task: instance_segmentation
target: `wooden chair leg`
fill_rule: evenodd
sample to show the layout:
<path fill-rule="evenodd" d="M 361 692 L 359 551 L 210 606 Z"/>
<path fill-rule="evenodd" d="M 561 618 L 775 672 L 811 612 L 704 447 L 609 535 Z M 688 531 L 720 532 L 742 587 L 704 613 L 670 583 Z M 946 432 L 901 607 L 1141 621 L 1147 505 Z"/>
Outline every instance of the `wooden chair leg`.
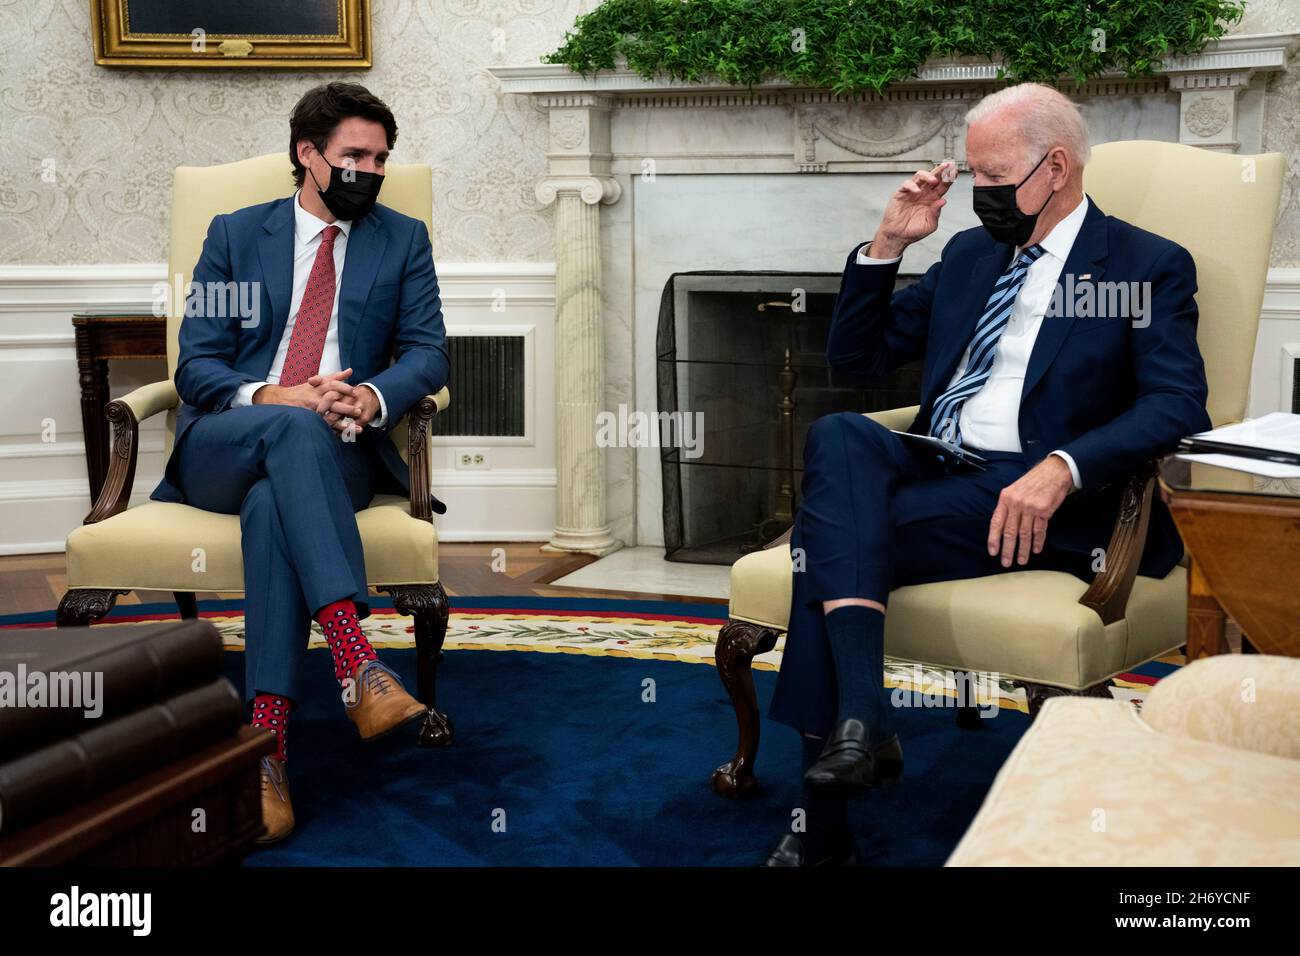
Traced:
<path fill-rule="evenodd" d="M 118 595 L 130 593 L 126 590 L 82 589 L 73 589 L 66 592 L 61 600 L 56 613 L 56 627 L 80 627 L 87 626 L 107 615 L 114 607 Z"/>
<path fill-rule="evenodd" d="M 185 620 L 193 620 L 198 618 L 198 612 L 196 594 L 193 592 L 173 592 L 174 596 L 181 618 Z"/>
<path fill-rule="evenodd" d="M 1030 719 L 1037 718 L 1038 713 L 1045 702 L 1052 697 L 1071 696 L 1113 698 L 1109 688 L 1113 685 L 1110 678 L 1100 683 L 1078 691 L 1070 690 L 1027 682 L 1020 682 L 1026 692 Z"/>
<path fill-rule="evenodd" d="M 739 734 L 738 748 L 734 758 L 714 771 L 711 780 L 712 791 L 726 796 L 741 797 L 751 794 L 757 787 L 754 769 L 760 734 L 760 718 L 752 673 L 752 661 L 756 655 L 772 650 L 778 637 L 775 630 L 743 621 L 729 620 L 720 631 L 715 651 L 717 670 L 735 710 Z"/>
<path fill-rule="evenodd" d="M 392 595 L 394 606 L 400 613 L 413 616 L 417 654 L 417 696 L 430 710 L 421 728 L 418 742 L 421 747 L 448 747 L 453 741 L 453 725 L 450 719 L 437 709 L 437 669 L 440 662 L 449 619 L 449 604 L 445 590 L 439 582 L 431 585 L 404 585 L 378 588 Z"/>

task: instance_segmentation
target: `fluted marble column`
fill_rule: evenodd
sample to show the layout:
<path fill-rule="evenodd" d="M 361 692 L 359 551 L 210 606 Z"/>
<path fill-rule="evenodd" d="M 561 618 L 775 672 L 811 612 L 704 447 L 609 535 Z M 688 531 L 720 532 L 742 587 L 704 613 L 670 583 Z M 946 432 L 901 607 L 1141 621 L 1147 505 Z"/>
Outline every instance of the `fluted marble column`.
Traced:
<path fill-rule="evenodd" d="M 602 97 L 581 96 L 553 98 L 546 103 L 550 111 L 549 175 L 537 187 L 539 201 L 555 205 L 556 305 L 555 356 L 556 427 L 556 524 L 548 549 L 603 554 L 620 547 L 607 525 L 604 450 L 597 445 L 597 415 L 604 405 L 603 338 L 601 307 L 600 205 L 616 202 L 622 190 L 609 172 L 608 102 Z"/>
<path fill-rule="evenodd" d="M 601 277 L 599 235 L 599 205 L 605 190 L 594 180 L 578 190 L 565 183 L 555 190 L 556 216 L 556 324 L 555 336 L 556 448 L 557 489 L 555 530 L 548 547 L 559 550 L 605 554 L 618 546 L 606 521 L 604 451 L 597 444 L 596 418 L 603 405 L 603 333 L 601 325 Z M 555 184 L 547 182 L 542 187 L 549 192 Z"/>

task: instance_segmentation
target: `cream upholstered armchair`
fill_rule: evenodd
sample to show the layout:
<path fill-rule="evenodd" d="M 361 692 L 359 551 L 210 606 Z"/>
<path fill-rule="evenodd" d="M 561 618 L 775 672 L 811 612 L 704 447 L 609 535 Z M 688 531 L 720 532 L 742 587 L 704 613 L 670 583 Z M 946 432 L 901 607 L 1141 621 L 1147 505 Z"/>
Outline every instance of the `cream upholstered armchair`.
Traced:
<path fill-rule="evenodd" d="M 67 540 L 68 589 L 56 612 L 59 626 L 87 625 L 109 613 L 118 595 L 137 589 L 173 591 L 183 617 L 197 616 L 195 591 L 244 591 L 239 516 L 211 513 L 183 504 L 150 501 L 129 508 L 138 451 L 138 423 L 159 413 L 168 416 L 164 452 L 170 455 L 179 396 L 171 379 L 142 387 L 106 406 L 113 433 L 109 474 L 101 493 L 82 526 L 73 530 Z M 422 745 L 447 745 L 453 736 L 450 721 L 436 708 L 436 672 L 449 614 L 446 593 L 439 580 L 438 543 L 432 512 L 428 434 L 432 418 L 449 404 L 448 389 L 422 399 L 392 433 L 410 468 L 409 499 L 379 495 L 357 517 L 370 585 L 391 595 L 398 611 L 414 617 L 418 662 L 418 696 L 431 710 L 419 736 Z M 178 167 L 174 178 L 168 278 L 173 287 L 187 288 L 212 217 L 292 194 L 293 187 L 287 155 L 278 153 L 205 168 Z M 431 171 L 427 165 L 388 165 L 381 200 L 389 207 L 422 221 L 431 229 L 432 205 Z M 172 295 L 167 322 L 168 370 L 174 376 L 178 352 L 178 333 L 184 310 L 183 297 Z M 203 548 L 203 562 L 195 561 L 194 549 Z"/>
<path fill-rule="evenodd" d="M 965 673 L 988 672 L 1023 683 L 1033 715 L 1046 697 L 1064 694 L 1107 696 L 1111 678 L 1184 644 L 1188 571 L 1180 566 L 1162 580 L 1136 575 L 1152 503 L 1154 461 L 1129 480 L 1106 553 L 1105 567 L 1090 585 L 1067 573 L 1039 570 L 898 588 L 890 594 L 884 645 L 888 656 Z M 1253 355 L 1283 168 L 1281 154 L 1246 156 L 1219 154 L 1184 145 L 1151 141 L 1127 141 L 1096 146 L 1085 172 L 1085 190 L 1105 212 L 1177 242 L 1189 250 L 1197 265 L 1199 319 L 1198 338 L 1209 382 L 1208 411 L 1216 427 L 1244 417 Z M 751 669 L 753 657 L 773 649 L 788 625 L 792 591 L 792 566 L 788 535 L 736 562 L 731 572 L 729 619 L 719 636 L 715 653 L 719 674 L 732 700 L 740 729 L 736 755 L 713 773 L 714 791 L 738 797 L 752 791 L 760 722 Z M 918 412 L 915 406 L 870 415 L 888 427 L 905 429 Z M 968 724 L 968 708 L 957 708 L 959 723 Z"/>

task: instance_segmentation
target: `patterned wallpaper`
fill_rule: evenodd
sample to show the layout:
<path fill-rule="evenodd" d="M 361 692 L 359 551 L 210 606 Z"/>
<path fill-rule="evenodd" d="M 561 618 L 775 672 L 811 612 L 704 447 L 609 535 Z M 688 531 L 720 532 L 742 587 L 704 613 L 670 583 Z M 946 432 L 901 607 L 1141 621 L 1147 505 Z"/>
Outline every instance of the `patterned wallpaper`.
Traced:
<path fill-rule="evenodd" d="M 205 165 L 287 148 L 287 116 L 298 96 L 327 75 L 289 72 L 125 71 L 94 67 L 86 0 L 0 0 L 0 263 L 52 264 L 154 262 L 165 260 L 167 217 L 165 201 L 174 165 Z M 425 161 L 435 168 L 435 254 L 447 261 L 505 260 L 544 261 L 552 258 L 551 211 L 537 203 L 533 185 L 544 172 L 545 122 L 523 97 L 504 97 L 486 67 L 533 62 L 556 45 L 576 15 L 594 7 L 597 0 L 373 0 L 374 68 L 350 74 L 386 99 L 398 118 L 400 133 L 394 161 Z M 1269 81 L 1267 147 L 1290 157 L 1272 264 L 1300 267 L 1300 63 L 1290 71 Z M 1300 5 L 1293 0 L 1256 0 L 1238 32 L 1300 31 Z"/>
<path fill-rule="evenodd" d="M 1266 123 L 1263 146 L 1266 152 L 1281 152 L 1286 158 L 1286 166 L 1270 264 L 1277 267 L 1300 267 L 1300 53 L 1292 58 L 1287 71 L 1271 76 L 1266 89 Z M 1258 0 L 1249 6 L 1237 33 L 1300 32 L 1300 3 L 1295 0 Z"/>
<path fill-rule="evenodd" d="M 0 263 L 48 264 L 154 262 L 166 260 L 167 196 L 175 165 L 207 165 L 280 150 L 287 151 L 287 117 L 303 90 L 340 74 L 275 71 L 125 71 L 94 66 L 87 0 L 0 0 Z M 546 122 L 525 97 L 502 95 L 487 67 L 532 62 L 557 45 L 578 14 L 595 6 L 595 0 L 372 0 L 373 69 L 342 74 L 382 96 L 397 116 L 400 136 L 392 160 L 430 163 L 435 175 L 435 254 L 443 261 L 545 261 L 552 258 L 551 212 L 535 200 L 534 185 L 545 172 Z"/>

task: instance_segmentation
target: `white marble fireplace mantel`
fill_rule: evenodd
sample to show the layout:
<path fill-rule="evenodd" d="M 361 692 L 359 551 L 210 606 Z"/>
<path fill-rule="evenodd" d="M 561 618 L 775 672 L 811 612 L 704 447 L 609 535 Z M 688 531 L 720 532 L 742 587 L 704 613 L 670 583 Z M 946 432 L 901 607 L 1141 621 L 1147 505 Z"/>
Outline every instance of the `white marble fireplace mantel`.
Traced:
<path fill-rule="evenodd" d="M 669 274 L 690 269 L 838 271 L 850 246 L 866 238 L 901 174 L 950 158 L 964 169 L 964 113 L 981 97 L 1005 84 L 990 61 L 959 59 L 927 62 L 915 77 L 882 93 L 844 96 L 774 81 L 750 88 L 646 78 L 622 69 L 581 77 L 560 64 L 491 68 L 505 93 L 529 95 L 550 116 L 546 174 L 537 185 L 537 196 L 556 209 L 556 524 L 552 548 L 603 554 L 625 543 L 662 544 L 659 449 L 599 448 L 595 424 L 597 412 L 620 408 L 655 412 L 655 334 L 659 297 Z M 1095 143 L 1131 139 L 1175 141 L 1224 152 L 1261 152 L 1267 73 L 1293 68 L 1300 32 L 1226 36 L 1195 56 L 1166 58 L 1153 76 L 1130 81 L 1118 74 L 1060 88 L 1079 102 Z M 903 271 L 923 271 L 953 233 L 976 224 L 960 178 L 938 233 L 908 251 Z"/>

